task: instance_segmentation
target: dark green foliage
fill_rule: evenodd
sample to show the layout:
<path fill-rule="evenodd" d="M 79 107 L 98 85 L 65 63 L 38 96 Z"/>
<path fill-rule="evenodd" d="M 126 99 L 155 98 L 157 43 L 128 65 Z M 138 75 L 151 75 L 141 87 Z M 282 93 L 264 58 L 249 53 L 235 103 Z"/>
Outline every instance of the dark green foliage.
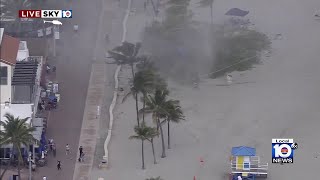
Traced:
<path fill-rule="evenodd" d="M 33 127 L 29 127 L 29 125 L 25 122 L 27 122 L 29 118 L 20 119 L 19 117 L 14 117 L 14 116 L 10 114 L 6 114 L 3 116 L 7 119 L 4 121 L 0 121 L 0 126 L 3 126 L 4 131 L 0 131 L 0 137 L 1 137 L 0 141 L 0 145 L 11 144 L 13 145 L 13 147 L 18 154 L 17 153 L 18 161 L 18 175 L 20 180 L 20 169 L 21 171 L 20 165 L 23 161 L 21 151 L 21 146 L 23 145 L 27 147 L 31 144 L 35 142 L 35 140 L 32 134 L 32 132 L 36 129 Z M 4 176 L 5 170 L 1 175 L 0 180 Z"/>
<path fill-rule="evenodd" d="M 146 140 L 150 142 L 152 146 L 153 155 L 154 159 L 154 163 L 156 163 L 155 153 L 154 149 L 153 138 L 157 136 L 158 134 L 156 128 L 148 127 L 144 122 L 139 126 L 135 126 L 134 131 L 135 131 L 135 135 L 130 136 L 129 139 L 136 139 L 141 140 L 142 144 L 142 169 L 145 169 L 144 156 L 144 141 Z"/>
<path fill-rule="evenodd" d="M 139 59 L 137 56 L 141 47 L 141 43 L 137 43 L 135 44 L 127 42 L 123 42 L 121 45 L 116 47 L 111 50 L 108 51 L 110 57 L 107 58 L 112 58 L 115 62 L 113 63 L 120 64 L 127 64 L 132 65 L 140 60 Z"/>
<path fill-rule="evenodd" d="M 224 75 L 226 73 L 234 71 L 243 71 L 248 70 L 254 67 L 254 65 L 260 63 L 260 56 L 263 50 L 267 50 L 270 46 L 270 41 L 266 35 L 254 30 L 250 30 L 246 28 L 237 28 L 223 31 L 216 31 L 217 36 L 215 36 L 219 38 L 214 39 L 218 45 L 213 51 L 215 52 L 214 57 L 215 55 L 214 62 L 211 77 L 214 78 Z"/>

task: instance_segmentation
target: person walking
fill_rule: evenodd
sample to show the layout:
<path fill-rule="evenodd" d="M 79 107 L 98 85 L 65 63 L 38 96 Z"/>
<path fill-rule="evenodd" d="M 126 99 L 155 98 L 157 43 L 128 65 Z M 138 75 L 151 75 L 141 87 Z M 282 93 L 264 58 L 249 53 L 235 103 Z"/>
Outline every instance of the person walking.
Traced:
<path fill-rule="evenodd" d="M 85 161 L 84 160 L 84 155 L 86 154 L 82 153 L 80 156 L 81 162 Z"/>
<path fill-rule="evenodd" d="M 80 157 L 83 152 L 83 147 L 81 145 L 79 148 L 79 151 Z"/>
<path fill-rule="evenodd" d="M 66 144 L 66 155 L 70 154 L 70 148 L 69 144 Z"/>
<path fill-rule="evenodd" d="M 59 170 L 61 170 L 61 161 L 58 161 L 57 168 Z"/>
<path fill-rule="evenodd" d="M 81 153 L 78 160 L 79 162 L 83 162 L 85 160 L 83 159 L 85 154 L 83 153 Z"/>

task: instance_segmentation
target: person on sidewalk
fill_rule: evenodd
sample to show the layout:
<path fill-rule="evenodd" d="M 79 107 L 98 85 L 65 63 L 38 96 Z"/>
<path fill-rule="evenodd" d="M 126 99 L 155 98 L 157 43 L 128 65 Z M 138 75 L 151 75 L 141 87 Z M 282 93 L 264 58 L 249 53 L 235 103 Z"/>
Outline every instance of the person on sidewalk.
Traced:
<path fill-rule="evenodd" d="M 61 161 L 58 161 L 57 168 L 59 170 L 61 170 Z"/>
<path fill-rule="evenodd" d="M 78 160 L 79 162 L 83 162 L 84 160 L 84 155 L 86 154 L 82 153 L 81 152 L 79 159 Z"/>
<path fill-rule="evenodd" d="M 66 144 L 66 155 L 70 154 L 70 148 L 69 144 Z"/>
<path fill-rule="evenodd" d="M 79 148 L 79 151 L 80 157 L 83 152 L 83 147 L 81 145 Z"/>

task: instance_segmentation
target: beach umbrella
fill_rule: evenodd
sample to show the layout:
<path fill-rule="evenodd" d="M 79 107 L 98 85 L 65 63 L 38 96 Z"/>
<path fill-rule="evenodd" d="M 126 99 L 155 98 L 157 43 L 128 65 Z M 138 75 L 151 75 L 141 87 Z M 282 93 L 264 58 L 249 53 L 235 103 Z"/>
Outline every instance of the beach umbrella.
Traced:
<path fill-rule="evenodd" d="M 250 11 L 245 11 L 238 8 L 233 8 L 231 9 L 225 13 L 225 15 L 232 16 L 237 16 L 242 17 L 246 16 L 249 12 Z"/>

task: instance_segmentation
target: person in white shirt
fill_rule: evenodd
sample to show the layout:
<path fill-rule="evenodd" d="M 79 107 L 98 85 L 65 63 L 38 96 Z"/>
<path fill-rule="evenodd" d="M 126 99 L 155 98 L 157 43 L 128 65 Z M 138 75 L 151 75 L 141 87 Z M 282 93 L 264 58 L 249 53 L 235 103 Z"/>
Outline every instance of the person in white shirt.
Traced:
<path fill-rule="evenodd" d="M 47 180 L 46 176 L 43 176 L 43 180 Z"/>
<path fill-rule="evenodd" d="M 66 154 L 67 156 L 70 152 L 70 149 L 69 144 L 66 144 Z"/>

